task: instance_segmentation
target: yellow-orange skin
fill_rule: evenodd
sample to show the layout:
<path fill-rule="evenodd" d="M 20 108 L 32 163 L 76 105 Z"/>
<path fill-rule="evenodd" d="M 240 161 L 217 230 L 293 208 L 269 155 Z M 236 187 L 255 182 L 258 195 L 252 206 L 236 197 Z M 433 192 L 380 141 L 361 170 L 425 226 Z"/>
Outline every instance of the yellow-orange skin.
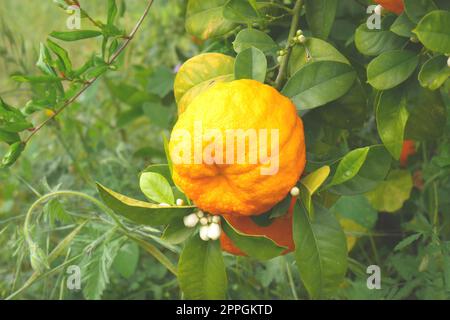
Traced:
<path fill-rule="evenodd" d="M 215 214 L 237 216 L 248 216 L 261 214 L 267 211 L 284 198 L 298 180 L 305 167 L 305 148 L 303 124 L 292 102 L 273 88 L 253 80 L 237 80 L 226 83 L 219 83 L 197 96 L 179 118 L 173 130 L 186 130 L 193 138 L 195 123 L 201 123 L 204 132 L 210 129 L 220 130 L 225 138 L 225 131 L 231 129 L 257 129 L 267 129 L 269 138 L 271 129 L 279 129 L 279 171 L 273 175 L 261 175 L 261 162 L 266 159 L 261 159 L 255 164 L 240 164 L 194 163 L 194 152 L 191 152 L 191 164 L 173 163 L 173 180 L 200 209 Z M 175 137 L 172 132 L 169 148 L 172 158 L 186 143 L 185 138 Z M 201 139 L 202 150 L 212 142 Z M 227 144 L 223 143 L 223 155 Z M 195 144 L 192 137 L 192 151 Z M 249 152 L 247 143 L 246 155 Z M 270 155 L 270 141 L 268 150 Z M 237 155 L 235 149 L 235 160 Z"/>
<path fill-rule="evenodd" d="M 287 214 L 280 217 L 274 218 L 272 223 L 268 226 L 261 226 L 257 224 L 249 217 L 242 217 L 224 216 L 227 220 L 234 228 L 243 233 L 249 235 L 254 235 L 265 236 L 271 239 L 280 246 L 288 247 L 283 253 L 284 254 L 293 251 L 295 247 L 292 234 L 292 217 L 294 204 L 297 198 L 293 197 Z M 221 246 L 224 251 L 234 255 L 245 256 L 245 253 L 240 250 L 224 232 L 222 232 L 220 238 Z"/>
<path fill-rule="evenodd" d="M 399 15 L 400 14 L 403 12 L 404 8 L 403 0 L 375 0 L 373 1 L 380 5 L 384 8 Z"/>

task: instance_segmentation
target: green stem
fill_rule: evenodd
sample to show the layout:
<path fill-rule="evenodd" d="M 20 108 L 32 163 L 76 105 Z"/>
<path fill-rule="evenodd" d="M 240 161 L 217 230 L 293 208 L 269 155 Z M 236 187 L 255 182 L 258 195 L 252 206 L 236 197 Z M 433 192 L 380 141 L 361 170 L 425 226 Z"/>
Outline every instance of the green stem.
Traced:
<path fill-rule="evenodd" d="M 283 58 L 280 64 L 280 68 L 279 72 L 275 81 L 275 87 L 280 90 L 283 84 L 286 78 L 287 69 L 290 56 L 291 53 L 290 40 L 294 37 L 298 27 L 300 14 L 301 9 L 303 4 L 303 0 L 297 0 L 293 9 L 293 16 L 288 37 L 286 44 L 285 49 L 287 53 Z"/>
<path fill-rule="evenodd" d="M 286 269 L 289 283 L 294 299 L 297 300 L 299 299 L 297 294 L 295 284 L 293 280 L 292 273 L 288 262 L 285 258 L 286 265 Z"/>

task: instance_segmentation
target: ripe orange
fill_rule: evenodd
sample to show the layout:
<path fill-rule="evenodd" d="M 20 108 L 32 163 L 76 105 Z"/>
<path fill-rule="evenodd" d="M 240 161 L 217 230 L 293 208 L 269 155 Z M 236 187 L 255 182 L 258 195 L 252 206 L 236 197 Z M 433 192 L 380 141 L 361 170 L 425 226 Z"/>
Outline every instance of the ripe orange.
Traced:
<path fill-rule="evenodd" d="M 387 10 L 388 10 L 397 14 L 401 14 L 403 12 L 404 8 L 403 0 L 375 0 L 373 1 L 380 5 Z"/>
<path fill-rule="evenodd" d="M 412 140 L 405 140 L 403 144 L 402 150 L 400 158 L 400 163 L 402 167 L 406 167 L 408 163 L 408 158 L 416 153 L 415 144 L 416 143 Z"/>
<path fill-rule="evenodd" d="M 273 240 L 277 244 L 288 248 L 282 253 L 284 254 L 293 251 L 295 247 L 292 235 L 292 217 L 294 204 L 297 198 L 293 197 L 287 214 L 273 219 L 273 223 L 268 226 L 261 226 L 257 224 L 249 217 L 224 216 L 227 220 L 234 228 L 243 233 L 249 235 L 254 235 L 265 236 Z M 235 246 L 230 238 L 222 231 L 220 238 L 221 245 L 223 250 L 234 255 L 245 256 L 245 253 Z"/>
<path fill-rule="evenodd" d="M 305 147 L 303 125 L 292 102 L 272 87 L 253 80 L 238 80 L 225 83 L 217 83 L 194 99 L 180 116 L 172 132 L 169 147 L 170 154 L 173 162 L 173 180 L 199 208 L 210 213 L 223 215 L 248 216 L 262 214 L 270 209 L 285 197 L 298 180 L 305 166 Z M 240 143 L 243 148 L 238 147 L 239 139 L 227 140 L 230 133 L 244 133 Z M 278 143 L 278 148 L 270 149 Z M 277 132 L 278 138 L 271 134 Z M 206 160 L 201 154 L 209 156 Z M 266 131 L 266 136 L 260 134 Z M 262 152 L 266 143 L 266 150 Z M 208 131 L 211 135 L 205 136 Z"/>

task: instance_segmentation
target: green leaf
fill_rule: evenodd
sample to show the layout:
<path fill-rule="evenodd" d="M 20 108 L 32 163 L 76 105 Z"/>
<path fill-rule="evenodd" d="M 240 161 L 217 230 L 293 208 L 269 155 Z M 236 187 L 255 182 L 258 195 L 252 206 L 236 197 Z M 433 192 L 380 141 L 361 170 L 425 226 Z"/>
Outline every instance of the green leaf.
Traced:
<path fill-rule="evenodd" d="M 11 133 L 15 133 L 20 132 L 33 127 L 31 123 L 27 121 L 25 117 L 21 111 L 11 106 L 6 103 L 0 98 L 0 129 L 7 132 Z"/>
<path fill-rule="evenodd" d="M 419 62 L 419 58 L 417 54 L 413 52 L 404 50 L 396 50 L 383 53 L 371 61 L 367 69 L 368 82 L 375 88 L 379 90 L 385 90 L 390 89 L 400 84 L 408 79 L 416 69 Z"/>
<path fill-rule="evenodd" d="M 404 12 L 399 16 L 397 18 L 391 26 L 389 30 L 400 36 L 409 38 L 413 35 L 412 31 L 416 25 L 416 24 L 409 19 L 405 12 Z"/>
<path fill-rule="evenodd" d="M 305 2 L 306 18 L 313 35 L 319 38 L 326 39 L 330 33 L 333 26 L 338 6 L 338 0 L 306 0 Z"/>
<path fill-rule="evenodd" d="M 370 111 L 368 101 L 365 91 L 359 79 L 357 79 L 354 83 L 353 87 L 342 97 L 322 107 L 312 110 L 310 117 L 316 117 L 318 123 L 325 124 L 331 127 L 343 129 L 350 129 L 362 127 L 366 120 Z"/>
<path fill-rule="evenodd" d="M 406 14 L 407 14 L 410 19 L 415 23 L 419 23 L 420 20 L 428 13 L 434 10 L 438 9 L 433 0 L 403 0 Z"/>
<path fill-rule="evenodd" d="M 233 22 L 226 20 L 223 16 L 223 9 L 228 0 L 211 0 L 207 1 L 201 0 L 189 0 L 187 5 L 185 26 L 188 33 L 194 35 L 203 40 L 224 35 L 235 28 L 235 24 Z"/>
<path fill-rule="evenodd" d="M 233 243 L 247 255 L 254 258 L 261 260 L 268 260 L 273 258 L 282 254 L 287 248 L 282 246 L 277 245 L 274 241 L 267 237 L 262 235 L 252 235 L 244 234 L 237 230 L 224 218 L 222 220 L 222 228 L 226 235 L 230 238 Z"/>
<path fill-rule="evenodd" d="M 304 45 L 297 45 L 293 47 L 291 53 L 289 61 L 288 70 L 289 75 L 292 75 L 302 67 L 308 63 L 319 61 L 333 61 L 342 63 L 350 65 L 348 59 L 343 55 L 334 47 L 329 43 L 321 39 L 313 38 L 308 37 Z"/>
<path fill-rule="evenodd" d="M 358 27 L 355 33 L 355 44 L 359 52 L 365 55 L 372 56 L 376 56 L 384 52 L 394 50 L 401 49 L 404 44 L 407 40 L 386 29 L 377 29 L 369 30 L 366 24 L 363 24 L 359 27 Z"/>
<path fill-rule="evenodd" d="M 224 18 L 230 21 L 238 23 L 253 23 L 261 20 L 260 15 L 256 7 L 251 5 L 248 0 L 229 0 L 226 4 L 223 9 L 223 14 Z"/>
<path fill-rule="evenodd" d="M 344 95 L 352 86 L 356 78 L 356 74 L 352 67 L 346 64 L 332 61 L 317 61 L 304 66 L 295 73 L 288 81 L 282 91 L 282 93 L 292 99 L 298 110 L 304 110 L 318 107 L 335 100 Z"/>
<path fill-rule="evenodd" d="M 359 225 L 369 230 L 375 226 L 378 216 L 377 212 L 371 205 L 367 199 L 364 195 L 358 195 L 354 196 L 342 196 L 330 209 L 331 212 L 340 217 L 346 218 L 351 220 L 355 222 Z"/>
<path fill-rule="evenodd" d="M 178 265 L 178 280 L 185 299 L 199 300 L 206 299 L 210 300 L 223 299 L 226 297 L 227 283 L 227 278 L 221 249 L 219 241 L 203 241 L 197 235 L 193 235 L 186 244 L 181 254 Z"/>
<path fill-rule="evenodd" d="M 53 61 L 49 51 L 45 44 L 41 43 L 40 44 L 39 57 L 37 62 L 36 65 L 44 74 L 49 75 L 56 76 L 55 72 L 51 66 Z"/>
<path fill-rule="evenodd" d="M 20 141 L 20 137 L 18 133 L 5 131 L 5 130 L 0 129 L 0 141 L 6 142 L 8 144 L 12 144 L 16 142 Z"/>
<path fill-rule="evenodd" d="M 311 221 L 310 216 L 305 206 L 301 202 L 297 202 L 294 208 L 293 227 L 293 234 L 295 245 L 295 258 L 300 274 L 301 279 L 309 295 L 313 299 L 317 299 L 330 298 L 338 288 L 344 278 L 347 268 L 347 254 L 346 237 L 334 215 L 332 215 L 324 208 L 316 205 L 314 209 L 315 213 L 314 221 Z"/>
<path fill-rule="evenodd" d="M 253 221 L 259 225 L 261 225 L 260 220 L 258 220 L 258 217 L 263 216 L 269 218 L 267 219 L 269 223 L 265 225 L 270 225 L 271 223 L 271 219 L 273 219 L 284 215 L 288 213 L 288 211 L 292 197 L 289 193 L 284 199 L 276 204 L 273 208 L 268 211 L 267 215 L 265 214 L 259 215 L 261 216 L 256 216 L 252 217 Z M 265 222 L 267 221 L 262 221 Z"/>
<path fill-rule="evenodd" d="M 384 180 L 390 168 L 392 159 L 390 155 L 383 146 L 371 146 L 364 163 L 358 172 L 353 178 L 342 184 L 333 186 L 330 190 L 334 193 L 342 195 L 351 195 L 362 194 L 375 188 L 380 182 Z"/>
<path fill-rule="evenodd" d="M 449 58 L 443 55 L 438 55 L 433 57 L 424 63 L 420 71 L 418 78 L 422 86 L 431 90 L 435 90 L 439 89 L 450 76 L 450 67 L 448 67 L 447 62 Z"/>
<path fill-rule="evenodd" d="M 181 220 L 175 220 L 168 225 L 165 229 L 161 237 L 161 239 L 173 245 L 182 243 L 183 242 L 189 238 L 196 230 L 195 228 L 189 228 L 185 226 L 183 220 L 179 219 Z"/>
<path fill-rule="evenodd" d="M 170 223 L 175 219 L 181 219 L 192 212 L 195 207 L 191 206 L 176 206 L 164 207 L 154 204 L 133 199 L 115 192 L 97 183 L 97 188 L 104 203 L 117 214 L 122 216 L 138 224 L 153 226 L 165 225 Z"/>
<path fill-rule="evenodd" d="M 54 42 L 49 39 L 47 39 L 47 44 L 50 49 L 54 53 L 55 53 L 58 58 L 63 66 L 65 68 L 61 71 L 68 72 L 72 71 L 72 64 L 69 56 L 67 51 L 63 48 Z"/>
<path fill-rule="evenodd" d="M 170 185 L 168 181 L 161 175 L 157 173 L 151 172 L 143 172 L 140 177 L 140 186 L 141 190 L 147 198 L 156 202 L 161 203 L 174 204 L 174 196 Z"/>
<path fill-rule="evenodd" d="M 417 233 L 409 236 L 403 239 L 394 247 L 394 251 L 400 251 L 407 247 L 420 238 L 422 234 L 421 233 Z"/>
<path fill-rule="evenodd" d="M 267 65 L 267 61 L 265 56 L 263 52 L 253 46 L 240 52 L 237 56 L 235 62 L 235 67 L 234 72 L 236 80 L 241 79 L 253 79 L 263 83 L 266 77 Z"/>
<path fill-rule="evenodd" d="M 164 66 L 160 66 L 155 69 L 151 75 L 148 80 L 148 91 L 153 94 L 157 95 L 162 98 L 163 98 L 172 91 L 174 83 L 175 76 L 171 69 Z"/>
<path fill-rule="evenodd" d="M 118 12 L 118 9 L 116 4 L 116 0 L 108 0 L 108 5 L 107 24 L 109 25 L 113 25 Z"/>
<path fill-rule="evenodd" d="M 313 195 L 320 187 L 325 181 L 328 177 L 330 173 L 330 167 L 328 166 L 324 166 L 312 172 L 308 175 L 300 180 L 301 184 L 305 186 L 308 191 L 310 195 Z"/>
<path fill-rule="evenodd" d="M 328 186 L 329 187 L 336 185 L 341 184 L 351 179 L 356 176 L 362 167 L 366 159 L 370 149 L 369 147 L 365 147 L 350 151 L 344 158 L 340 161 L 332 180 Z"/>
<path fill-rule="evenodd" d="M 395 159 L 399 160 L 402 150 L 405 133 L 405 130 L 409 115 L 407 108 L 407 101 L 402 88 L 398 88 L 382 92 L 376 110 L 376 119 L 378 132 L 383 143 L 387 149 Z"/>
<path fill-rule="evenodd" d="M 238 53 L 249 48 L 254 47 L 260 50 L 266 54 L 271 53 L 275 53 L 279 47 L 271 37 L 267 34 L 261 31 L 254 29 L 247 29 L 249 28 L 241 30 L 237 35 L 233 43 L 234 50 Z"/>
<path fill-rule="evenodd" d="M 394 170 L 389 173 L 387 180 L 382 182 L 373 190 L 367 193 L 366 196 L 373 207 L 379 211 L 390 212 L 394 212 L 401 209 L 405 201 L 409 199 L 411 191 L 413 187 L 413 183 L 411 175 L 408 170 Z"/>
<path fill-rule="evenodd" d="M 419 39 L 426 48 L 430 50 L 445 54 L 450 54 L 450 12 L 446 11 L 433 11 L 425 16 L 419 23 L 416 28 L 413 32 L 416 33 Z"/>
<path fill-rule="evenodd" d="M 84 39 L 93 38 L 101 36 L 103 34 L 99 31 L 93 30 L 75 30 L 77 31 L 61 32 L 54 31 L 50 33 L 50 36 L 57 39 L 65 41 L 76 41 Z"/>
<path fill-rule="evenodd" d="M 137 268 L 139 260 L 139 246 L 134 242 L 130 242 L 124 244 L 119 250 L 114 260 L 113 265 L 113 269 L 125 278 L 128 279 L 134 274 Z"/>
<path fill-rule="evenodd" d="M 447 110 L 439 91 L 433 91 L 423 88 L 417 81 L 413 81 L 406 89 L 407 95 L 407 105 L 410 116 L 407 123 L 405 137 L 408 139 L 412 139 L 417 141 L 424 140 L 431 140 L 439 138 L 444 132 L 447 116 Z"/>
<path fill-rule="evenodd" d="M 0 164 L 0 169 L 3 168 L 7 168 L 13 165 L 18 159 L 24 150 L 25 149 L 25 145 L 22 141 L 18 141 L 9 146 L 9 148 L 7 152 L 3 158 Z"/>
<path fill-rule="evenodd" d="M 175 185 L 172 179 L 172 175 L 168 164 L 152 164 L 145 168 L 142 172 L 152 172 L 157 173 L 161 175 L 168 181 L 171 186 Z"/>

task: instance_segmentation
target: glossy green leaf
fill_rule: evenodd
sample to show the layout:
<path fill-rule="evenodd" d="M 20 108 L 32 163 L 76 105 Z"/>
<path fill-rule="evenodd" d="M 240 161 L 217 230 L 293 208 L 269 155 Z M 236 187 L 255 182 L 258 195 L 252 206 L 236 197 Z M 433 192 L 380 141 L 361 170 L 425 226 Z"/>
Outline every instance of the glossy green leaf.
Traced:
<path fill-rule="evenodd" d="M 364 163 L 366 159 L 370 149 L 369 147 L 365 147 L 350 151 L 344 158 L 340 161 L 335 173 L 328 187 L 336 185 L 341 184 L 351 179 L 357 175 Z"/>
<path fill-rule="evenodd" d="M 309 295 L 313 299 L 331 298 L 343 280 L 347 269 L 347 254 L 346 237 L 334 215 L 330 214 L 326 209 L 320 206 L 316 205 L 314 209 L 315 213 L 315 219 L 311 221 L 310 216 L 306 208 L 301 202 L 297 202 L 294 208 L 293 227 L 293 235 L 295 246 L 295 259 L 300 273 L 300 277 Z"/>
<path fill-rule="evenodd" d="M 324 166 L 312 172 L 305 177 L 300 180 L 301 184 L 305 186 L 307 189 L 310 195 L 313 195 L 327 179 L 330 173 L 330 167 L 328 166 Z"/>
<path fill-rule="evenodd" d="M 309 26 L 314 36 L 319 38 L 326 39 L 330 33 L 333 26 L 338 6 L 338 0 L 306 0 L 305 3 L 306 18 Z"/>
<path fill-rule="evenodd" d="M 413 52 L 404 50 L 396 50 L 383 53 L 379 56 L 372 60 L 367 69 L 368 82 L 375 88 L 379 90 L 386 90 L 394 87 L 402 83 L 410 77 L 417 67 L 419 60 L 419 58 L 417 54 Z"/>
<path fill-rule="evenodd" d="M 227 287 L 227 278 L 221 249 L 219 241 L 204 241 L 200 239 L 198 235 L 193 235 L 185 245 L 180 257 L 178 265 L 178 280 L 185 299 L 199 300 L 202 299 L 208 300 L 225 299 Z"/>
<path fill-rule="evenodd" d="M 174 204 L 175 201 L 171 186 L 167 180 L 161 175 L 157 173 L 153 172 L 143 172 L 140 177 L 140 188 L 141 190 L 147 198 L 158 203 Z"/>
<path fill-rule="evenodd" d="M 274 241 L 267 237 L 262 235 L 249 235 L 242 233 L 236 229 L 224 218 L 222 221 L 222 228 L 226 235 L 230 238 L 234 245 L 240 249 L 247 255 L 255 258 L 261 260 L 268 260 L 280 255 L 284 251 L 288 248 L 277 245 Z"/>
<path fill-rule="evenodd" d="M 431 90 L 435 90 L 439 89 L 450 76 L 450 68 L 447 64 L 449 58 L 443 55 L 439 55 L 430 59 L 422 65 L 419 75 L 419 81 L 422 86 Z"/>
<path fill-rule="evenodd" d="M 4 156 L 0 163 L 0 169 L 3 168 L 7 168 L 13 165 L 18 159 L 24 150 L 25 149 L 25 145 L 21 140 L 10 145 L 7 152 Z"/>
<path fill-rule="evenodd" d="M 77 31 L 61 32 L 54 31 L 50 33 L 50 36 L 57 39 L 65 41 L 76 41 L 84 39 L 93 38 L 101 36 L 103 34 L 99 31 L 93 30 L 75 30 Z"/>
<path fill-rule="evenodd" d="M 228 0 L 210 0 L 206 1 L 202 0 L 189 0 L 187 5 L 185 25 L 187 32 L 203 40 L 224 35 L 235 28 L 235 24 L 233 22 L 226 20 L 223 16 L 223 9 Z"/>
<path fill-rule="evenodd" d="M 241 30 L 237 35 L 233 43 L 234 50 L 238 53 L 249 48 L 254 47 L 262 51 L 266 54 L 271 53 L 275 53 L 279 46 L 275 42 L 267 33 L 254 29 L 247 29 L 249 28 Z"/>
<path fill-rule="evenodd" d="M 373 207 L 379 211 L 388 212 L 394 212 L 400 209 L 408 198 L 409 199 L 413 184 L 412 178 L 410 172 L 406 170 L 397 170 L 390 172 L 386 180 L 381 183 L 373 190 L 366 194 L 366 196 Z"/>
<path fill-rule="evenodd" d="M 174 181 L 173 183 L 171 172 L 168 164 L 152 164 L 145 168 L 142 172 L 152 172 L 157 173 L 163 176 L 169 183 L 172 187 L 174 185 Z"/>
<path fill-rule="evenodd" d="M 377 29 L 369 30 L 366 24 L 362 24 L 355 32 L 355 44 L 359 52 L 365 55 L 372 56 L 376 56 L 384 52 L 394 50 L 401 49 L 404 44 L 407 40 L 388 30 L 383 29 L 379 30 Z"/>
<path fill-rule="evenodd" d="M 409 115 L 407 108 L 407 100 L 402 88 L 400 88 L 382 92 L 377 106 L 376 113 L 377 128 L 381 139 L 386 148 L 395 159 L 399 160 L 402 150 L 405 130 Z"/>
<path fill-rule="evenodd" d="M 433 11 L 425 16 L 419 23 L 413 32 L 417 34 L 418 38 L 425 47 L 430 50 L 445 54 L 450 54 L 450 12 L 446 11 Z"/>
<path fill-rule="evenodd" d="M 267 65 L 267 61 L 265 56 L 263 52 L 258 49 L 254 47 L 249 48 L 244 50 L 239 53 L 236 58 L 234 72 L 236 80 L 241 79 L 253 79 L 263 83 L 266 77 Z"/>
<path fill-rule="evenodd" d="M 400 14 L 391 26 L 389 30 L 396 34 L 403 37 L 407 37 L 409 38 L 413 35 L 412 31 L 416 25 L 416 24 L 409 19 L 405 12 L 404 11 L 401 15 Z"/>
<path fill-rule="evenodd" d="M 295 73 L 288 81 L 281 92 L 293 100 L 298 110 L 304 110 L 318 107 L 335 100 L 344 95 L 352 86 L 356 78 L 356 74 L 352 67 L 343 63 L 331 61 L 317 61 L 304 66 Z"/>
<path fill-rule="evenodd" d="M 193 211 L 194 207 L 190 206 L 175 206 L 165 207 L 131 198 L 120 194 L 109 189 L 97 183 L 97 188 L 104 203 L 117 214 L 122 216 L 138 224 L 153 226 L 157 226 L 169 224 L 175 219 L 181 219 Z"/>
<path fill-rule="evenodd" d="M 107 19 L 107 24 L 109 25 L 113 25 L 116 17 L 118 13 L 118 9 L 117 7 L 116 0 L 108 0 L 108 4 Z"/>
<path fill-rule="evenodd" d="M 384 146 L 372 146 L 369 150 L 366 159 L 356 175 L 351 179 L 341 184 L 333 186 L 330 190 L 334 193 L 342 195 L 355 195 L 367 192 L 375 188 L 380 182 L 384 180 L 390 169 L 392 158 Z"/>
<path fill-rule="evenodd" d="M 293 47 L 291 53 L 289 61 L 288 69 L 288 73 L 291 75 L 308 63 L 319 61 L 333 61 L 347 64 L 351 65 L 350 64 L 347 58 L 343 55 L 333 46 L 329 43 L 323 40 L 316 38 L 312 38 L 308 37 L 304 45 L 298 45 Z"/>

